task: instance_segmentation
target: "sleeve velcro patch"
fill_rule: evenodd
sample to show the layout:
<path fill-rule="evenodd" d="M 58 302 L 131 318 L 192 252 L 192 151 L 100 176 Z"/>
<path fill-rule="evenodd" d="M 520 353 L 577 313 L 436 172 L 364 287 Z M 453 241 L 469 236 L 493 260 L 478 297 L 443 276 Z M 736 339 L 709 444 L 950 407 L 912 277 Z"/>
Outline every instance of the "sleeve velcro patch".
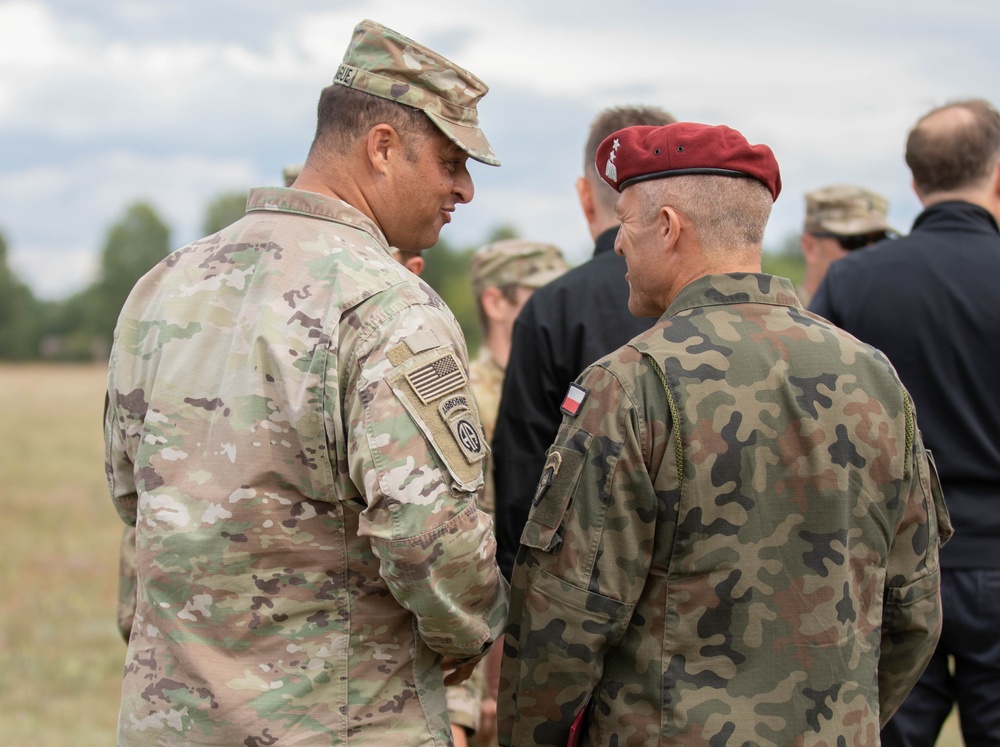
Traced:
<path fill-rule="evenodd" d="M 549 450 L 544 469 L 533 499 L 527 522 L 521 536 L 521 544 L 547 552 L 555 551 L 562 543 L 562 525 L 573 499 L 586 464 L 586 459 L 593 436 L 581 430 L 573 429 L 571 437 L 560 443 L 567 432 L 560 430 L 558 439 Z"/>
<path fill-rule="evenodd" d="M 387 374 L 386 381 L 426 438 L 451 475 L 464 489 L 473 490 L 481 486 L 483 477 L 482 463 L 489 452 L 481 427 L 477 408 L 467 384 L 467 377 L 454 353 L 438 349 L 427 351 L 411 358 Z"/>

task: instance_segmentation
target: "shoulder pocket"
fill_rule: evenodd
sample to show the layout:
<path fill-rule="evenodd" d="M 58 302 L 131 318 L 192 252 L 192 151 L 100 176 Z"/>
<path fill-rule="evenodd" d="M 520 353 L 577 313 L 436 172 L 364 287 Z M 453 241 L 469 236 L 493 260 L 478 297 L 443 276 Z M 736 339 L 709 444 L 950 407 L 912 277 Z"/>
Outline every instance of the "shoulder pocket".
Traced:
<path fill-rule="evenodd" d="M 456 482 L 465 490 L 475 490 L 482 482 L 482 462 L 489 452 L 474 399 L 469 388 L 467 376 L 455 353 L 449 347 L 430 350 L 403 359 L 397 357 L 398 364 L 384 379 L 425 436 Z"/>
<path fill-rule="evenodd" d="M 532 506 L 521 539 L 521 544 L 548 552 L 556 550 L 561 543 L 561 527 L 584 468 L 586 457 L 593 435 L 578 429 L 573 429 L 571 435 L 562 443 L 557 443 L 549 449 L 541 477 L 532 500 Z"/>

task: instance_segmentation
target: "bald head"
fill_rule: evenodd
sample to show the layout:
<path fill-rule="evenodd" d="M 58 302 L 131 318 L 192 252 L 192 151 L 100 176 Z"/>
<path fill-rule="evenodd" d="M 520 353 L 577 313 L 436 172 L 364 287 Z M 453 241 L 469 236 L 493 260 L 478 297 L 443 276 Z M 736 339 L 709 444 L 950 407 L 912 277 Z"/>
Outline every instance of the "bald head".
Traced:
<path fill-rule="evenodd" d="M 969 100 L 956 102 L 933 110 L 919 120 L 909 135 L 906 146 L 906 161 L 913 175 L 914 187 L 924 202 L 938 194 L 982 189 L 987 186 L 1000 160 L 1000 114 L 985 100 Z"/>

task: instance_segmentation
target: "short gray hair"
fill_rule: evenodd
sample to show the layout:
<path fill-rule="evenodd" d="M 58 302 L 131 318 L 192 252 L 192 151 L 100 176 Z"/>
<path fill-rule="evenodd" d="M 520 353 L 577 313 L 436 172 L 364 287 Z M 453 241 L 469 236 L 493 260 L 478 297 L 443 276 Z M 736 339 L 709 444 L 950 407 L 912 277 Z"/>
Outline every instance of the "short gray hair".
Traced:
<path fill-rule="evenodd" d="M 690 219 L 702 248 L 710 252 L 733 250 L 759 249 L 763 241 L 764 231 L 774 201 L 767 187 L 753 178 L 709 175 L 683 175 L 638 183 L 631 188 L 640 188 L 646 220 L 652 220 L 663 205 L 669 205 Z"/>

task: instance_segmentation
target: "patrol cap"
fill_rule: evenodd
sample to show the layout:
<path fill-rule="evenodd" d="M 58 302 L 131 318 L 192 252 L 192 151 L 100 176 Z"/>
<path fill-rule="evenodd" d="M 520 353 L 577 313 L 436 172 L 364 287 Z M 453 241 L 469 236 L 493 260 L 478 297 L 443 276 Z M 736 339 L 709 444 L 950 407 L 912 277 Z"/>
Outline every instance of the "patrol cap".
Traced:
<path fill-rule="evenodd" d="M 887 223 L 888 200 L 878 193 L 853 185 L 833 185 L 805 193 L 806 209 L 804 232 L 809 233 L 826 233 L 842 236 L 861 235 L 893 230 Z"/>
<path fill-rule="evenodd" d="M 282 171 L 283 178 L 285 187 L 290 187 L 302 172 L 304 164 L 291 164 L 285 166 Z"/>
<path fill-rule="evenodd" d="M 472 257 L 470 272 L 474 296 L 478 299 L 486 287 L 503 287 L 516 284 L 531 288 L 539 288 L 563 274 L 569 268 L 560 250 L 555 245 L 518 239 L 509 239 L 495 242 L 482 247 Z"/>
<path fill-rule="evenodd" d="M 661 126 L 641 125 L 626 128 L 609 135 L 597 149 L 596 164 L 599 175 L 613 188 L 620 192 L 629 185 L 642 181 L 684 175 L 717 175 L 753 178 L 765 185 L 775 200 L 781 188 L 779 167 L 771 149 L 765 145 L 751 145 L 741 133 L 729 127 L 686 122 L 678 122 Z"/>
<path fill-rule="evenodd" d="M 476 160 L 491 165 L 501 165 L 478 123 L 477 103 L 488 91 L 488 87 L 471 73 L 437 53 L 382 25 L 366 19 L 354 28 L 352 40 L 332 82 L 422 110 L 446 136 Z"/>

